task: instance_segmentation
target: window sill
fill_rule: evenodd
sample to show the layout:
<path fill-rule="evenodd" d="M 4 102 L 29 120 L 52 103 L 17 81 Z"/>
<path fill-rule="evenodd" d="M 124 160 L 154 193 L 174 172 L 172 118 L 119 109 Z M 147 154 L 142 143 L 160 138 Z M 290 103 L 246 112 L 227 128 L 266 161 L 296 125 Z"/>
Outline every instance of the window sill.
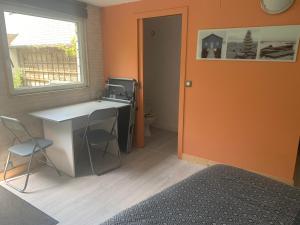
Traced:
<path fill-rule="evenodd" d="M 46 88 L 36 88 L 28 89 L 10 90 L 10 96 L 14 96 L 16 97 L 20 96 L 20 97 L 24 96 L 43 95 L 58 93 L 65 92 L 70 92 L 80 90 L 89 89 L 89 85 L 85 84 L 79 84 L 81 85 L 62 86 L 58 86 Z"/>

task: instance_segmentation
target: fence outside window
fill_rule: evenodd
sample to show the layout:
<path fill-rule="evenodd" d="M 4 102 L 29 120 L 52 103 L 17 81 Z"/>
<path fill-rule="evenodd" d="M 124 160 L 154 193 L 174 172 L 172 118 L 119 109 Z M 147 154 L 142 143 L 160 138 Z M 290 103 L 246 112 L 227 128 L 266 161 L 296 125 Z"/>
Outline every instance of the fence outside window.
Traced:
<path fill-rule="evenodd" d="M 18 48 L 10 48 L 10 54 L 13 59 L 14 57 L 13 63 L 18 65 L 13 65 L 13 73 L 14 79 L 19 81 L 14 82 L 16 87 L 26 87 L 43 86 L 55 84 L 74 83 L 80 82 L 78 75 L 78 68 L 77 57 L 76 55 L 68 54 L 63 47 L 22 47 Z"/>

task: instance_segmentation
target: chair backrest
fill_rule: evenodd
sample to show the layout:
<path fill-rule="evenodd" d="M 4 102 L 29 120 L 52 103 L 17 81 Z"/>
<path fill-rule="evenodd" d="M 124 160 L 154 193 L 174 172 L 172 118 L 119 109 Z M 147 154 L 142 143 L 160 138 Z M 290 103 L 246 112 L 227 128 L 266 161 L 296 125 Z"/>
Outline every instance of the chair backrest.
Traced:
<path fill-rule="evenodd" d="M 97 110 L 90 114 L 88 118 L 88 122 L 87 126 L 85 130 L 84 136 L 86 136 L 89 129 L 90 129 L 94 126 L 98 125 L 102 123 L 102 124 L 106 121 L 110 119 L 112 119 L 112 127 L 110 128 L 110 132 L 114 132 L 113 131 L 115 128 L 117 123 L 118 113 L 118 109 L 114 108 L 111 108 L 107 109 Z"/>
<path fill-rule="evenodd" d="M 30 134 L 21 122 L 17 119 L 4 116 L 0 116 L 0 120 L 1 120 L 4 126 L 5 127 L 13 134 L 15 138 L 16 138 L 20 141 L 23 137 L 32 138 Z"/>
<path fill-rule="evenodd" d="M 89 124 L 106 120 L 112 118 L 117 118 L 118 112 L 119 111 L 115 108 L 109 108 L 107 109 L 97 110 L 90 114 L 88 120 L 89 118 Z"/>

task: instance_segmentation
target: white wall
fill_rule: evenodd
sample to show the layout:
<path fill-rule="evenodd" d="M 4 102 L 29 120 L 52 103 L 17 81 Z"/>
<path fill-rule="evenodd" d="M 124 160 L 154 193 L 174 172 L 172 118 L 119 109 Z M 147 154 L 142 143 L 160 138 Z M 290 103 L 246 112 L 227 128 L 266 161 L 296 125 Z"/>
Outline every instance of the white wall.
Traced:
<path fill-rule="evenodd" d="M 145 111 L 146 113 L 150 111 L 157 116 L 154 126 L 159 128 L 177 132 L 178 128 L 179 89 L 180 63 L 181 35 L 181 16 L 168 16 L 166 17 L 162 17 L 147 19 L 144 22 L 144 93 Z"/>
<path fill-rule="evenodd" d="M 76 103 L 86 101 L 98 97 L 101 93 L 102 84 L 104 83 L 102 61 L 103 63 L 102 46 L 101 21 L 100 8 L 92 6 L 88 6 L 88 13 L 89 15 L 87 21 L 87 48 L 89 76 L 89 87 L 85 88 L 62 91 L 25 95 L 14 96 L 9 94 L 6 70 L 5 71 L 4 64 L 3 54 L 0 54 L 0 114 L 19 118 L 29 129 L 34 136 L 43 136 L 42 124 L 40 120 L 33 118 L 27 115 L 30 112 L 58 106 Z M 7 155 L 7 149 L 10 144 L 10 137 L 4 128 L 0 124 L 0 171 L 3 167 L 4 161 Z M 15 159 L 15 165 L 23 163 L 23 160 Z M 0 53 L 3 52 L 0 44 Z"/>

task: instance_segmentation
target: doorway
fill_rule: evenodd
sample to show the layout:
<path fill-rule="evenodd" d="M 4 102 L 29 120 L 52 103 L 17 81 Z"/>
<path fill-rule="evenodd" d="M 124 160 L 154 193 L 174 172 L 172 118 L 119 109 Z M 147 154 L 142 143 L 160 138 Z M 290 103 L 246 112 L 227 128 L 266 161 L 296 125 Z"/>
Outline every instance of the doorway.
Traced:
<path fill-rule="evenodd" d="M 181 24 L 182 22 L 181 15 L 174 15 L 170 16 L 158 17 L 144 19 L 143 24 L 144 42 L 144 116 L 145 114 L 144 121 L 145 127 L 144 131 L 145 135 L 148 139 L 153 136 L 154 130 L 162 130 L 175 133 L 178 133 L 178 120 L 179 98 L 180 59 L 181 43 Z"/>
<path fill-rule="evenodd" d="M 157 11 L 145 12 L 137 15 L 139 39 L 138 37 L 139 55 L 138 70 L 140 87 L 138 93 L 138 105 L 136 133 L 136 147 L 145 147 L 145 122 L 145 114 L 155 117 L 152 123 L 153 127 L 173 132 L 178 132 L 176 139 L 178 144 L 177 151 L 180 159 L 183 151 L 183 131 L 184 99 L 185 92 L 184 87 L 186 68 L 187 15 L 189 11 L 185 8 L 169 9 Z M 171 89 L 173 90 L 166 93 L 164 93 Z M 178 44 L 174 47 L 174 43 Z"/>

